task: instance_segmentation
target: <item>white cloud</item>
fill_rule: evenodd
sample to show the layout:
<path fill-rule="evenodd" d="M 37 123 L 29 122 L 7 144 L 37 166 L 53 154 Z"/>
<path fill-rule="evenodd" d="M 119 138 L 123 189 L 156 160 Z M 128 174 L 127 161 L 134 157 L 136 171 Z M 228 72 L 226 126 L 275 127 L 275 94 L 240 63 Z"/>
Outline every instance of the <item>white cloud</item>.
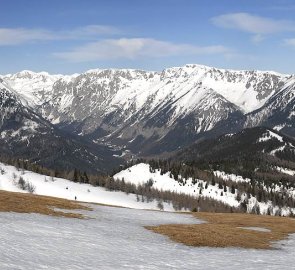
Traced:
<path fill-rule="evenodd" d="M 68 61 L 77 62 L 95 61 L 105 59 L 134 59 L 140 57 L 163 57 L 181 55 L 219 54 L 227 54 L 230 50 L 225 47 L 220 45 L 212 46 L 197 46 L 189 44 L 180 44 L 147 38 L 121 38 L 119 39 L 107 39 L 95 42 L 88 43 L 83 46 L 79 47 L 67 52 L 59 52 L 54 54 L 56 57 L 64 59 Z"/>
<path fill-rule="evenodd" d="M 115 34 L 119 33 L 119 30 L 115 28 L 110 26 L 98 25 L 88 25 L 88 26 L 76 28 L 70 30 L 64 31 L 51 31 L 44 29 L 39 29 L 17 28 L 0 28 L 0 46 L 7 45 L 16 45 L 35 42 L 42 41 L 54 40 L 77 39 L 88 39 L 97 37 L 103 35 L 108 35 Z"/>
<path fill-rule="evenodd" d="M 295 31 L 295 22 L 286 20 L 279 20 L 248 14 L 250 13 L 229 13 L 231 14 L 226 14 L 215 17 L 210 20 L 217 26 L 224 28 L 241 30 L 242 31 L 254 34 L 261 34 L 259 35 L 281 32 L 290 32 Z"/>

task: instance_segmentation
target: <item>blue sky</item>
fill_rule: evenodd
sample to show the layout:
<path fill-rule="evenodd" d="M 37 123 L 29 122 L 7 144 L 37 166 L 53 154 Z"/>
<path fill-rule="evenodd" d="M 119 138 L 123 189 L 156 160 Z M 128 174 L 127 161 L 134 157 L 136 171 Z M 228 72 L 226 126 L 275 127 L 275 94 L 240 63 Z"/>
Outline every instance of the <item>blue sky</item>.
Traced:
<path fill-rule="evenodd" d="M 51 73 L 63 73 L 68 74 L 94 68 L 136 68 L 150 70 L 159 70 L 173 66 L 179 66 L 189 63 L 203 64 L 222 68 L 274 70 L 285 73 L 295 73 L 295 37 L 295 0 L 169 0 L 64 0 L 1 0 L 0 21 L 0 55 L 1 59 L 0 74 L 11 73 L 26 69 L 37 71 L 47 71 Z"/>

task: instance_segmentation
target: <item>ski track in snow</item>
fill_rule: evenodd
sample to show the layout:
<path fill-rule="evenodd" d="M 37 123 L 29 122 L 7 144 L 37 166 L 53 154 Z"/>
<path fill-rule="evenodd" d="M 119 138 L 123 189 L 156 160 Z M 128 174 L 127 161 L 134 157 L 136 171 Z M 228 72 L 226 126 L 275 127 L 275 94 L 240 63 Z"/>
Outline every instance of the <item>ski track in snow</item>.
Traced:
<path fill-rule="evenodd" d="M 194 248 L 173 242 L 166 237 L 147 230 L 142 226 L 149 225 L 179 223 L 184 224 L 199 223 L 200 221 L 188 215 L 151 211 L 98 206 L 94 206 L 94 211 L 85 213 L 93 218 L 84 220 L 52 217 L 34 214 L 0 213 L 0 229 L 1 233 L 0 258 L 1 269 L 5 270 L 50 269 L 58 270 L 123 269 L 265 269 L 288 269 L 294 264 L 295 250 L 295 235 L 277 245 L 280 249 L 270 250 L 264 250 L 229 248 Z"/>

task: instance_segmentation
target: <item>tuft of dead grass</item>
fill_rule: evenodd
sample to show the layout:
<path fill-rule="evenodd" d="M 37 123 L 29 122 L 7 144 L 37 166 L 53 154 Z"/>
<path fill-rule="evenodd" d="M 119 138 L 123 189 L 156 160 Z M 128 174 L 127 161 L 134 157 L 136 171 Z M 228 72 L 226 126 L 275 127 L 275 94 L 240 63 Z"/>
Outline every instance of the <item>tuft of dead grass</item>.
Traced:
<path fill-rule="evenodd" d="M 171 240 L 182 243 L 186 245 L 200 247 L 237 247 L 244 248 L 267 249 L 272 249 L 274 242 L 285 239 L 290 234 L 295 232 L 295 219 L 284 217 L 262 216 L 247 214 L 217 213 L 194 213 L 193 215 L 207 222 L 202 224 L 184 225 L 171 225 L 147 226 L 146 228 L 155 232 L 168 236 Z M 240 227 L 259 227 L 269 229 L 271 232 L 265 232 L 249 230 Z"/>
<path fill-rule="evenodd" d="M 67 217 L 70 218 L 83 218 L 83 215 L 78 213 L 64 212 L 63 213 L 62 209 L 69 210 L 91 210 L 91 209 L 76 202 L 63 199 L 45 196 L 36 195 L 32 194 L 11 192 L 4 191 L 0 191 L 0 212 L 6 212 L 29 213 L 36 213 L 46 215 Z"/>

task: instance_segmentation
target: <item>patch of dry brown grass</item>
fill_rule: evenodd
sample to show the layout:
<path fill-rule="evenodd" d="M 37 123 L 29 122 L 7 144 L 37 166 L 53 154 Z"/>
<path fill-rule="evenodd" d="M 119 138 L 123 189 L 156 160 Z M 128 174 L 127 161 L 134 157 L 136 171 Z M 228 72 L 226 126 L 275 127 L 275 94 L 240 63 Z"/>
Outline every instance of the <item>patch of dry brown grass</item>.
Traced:
<path fill-rule="evenodd" d="M 268 249 L 272 249 L 272 243 L 286 238 L 290 234 L 295 232 L 295 219 L 283 217 L 262 216 L 246 214 L 214 213 L 197 213 L 193 215 L 203 220 L 207 221 L 207 223 L 190 225 L 171 225 L 149 226 L 145 228 L 167 236 L 174 241 L 182 243 L 190 246 L 194 246 L 198 247 L 202 246 L 213 247 L 238 247 L 245 248 Z M 238 227 L 260 227 L 272 230 L 269 232 L 263 232 L 244 229 Z"/>
<path fill-rule="evenodd" d="M 60 216 L 72 218 L 83 218 L 82 214 L 67 212 L 62 212 L 62 209 L 69 210 L 90 210 L 92 209 L 75 202 L 58 198 L 43 196 L 36 195 L 32 194 L 11 192 L 4 191 L 0 191 L 0 212 L 6 212 L 29 213 L 35 213 L 54 216 Z"/>

